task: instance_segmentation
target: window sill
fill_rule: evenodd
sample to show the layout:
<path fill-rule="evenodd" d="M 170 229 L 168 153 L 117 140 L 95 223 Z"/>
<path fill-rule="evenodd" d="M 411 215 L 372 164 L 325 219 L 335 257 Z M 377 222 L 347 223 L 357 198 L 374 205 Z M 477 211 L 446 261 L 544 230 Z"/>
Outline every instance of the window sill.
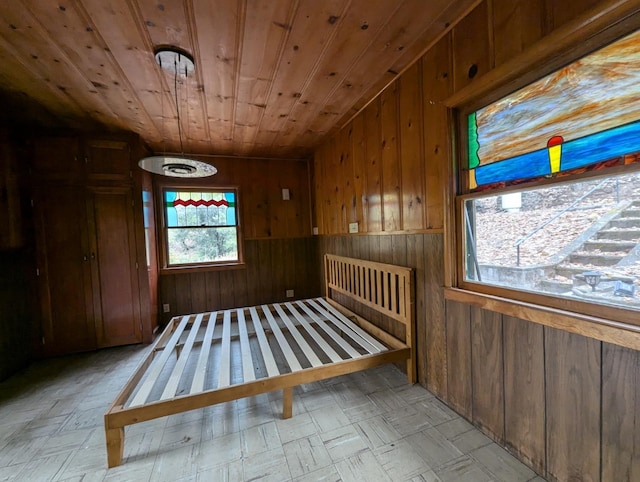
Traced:
<path fill-rule="evenodd" d="M 592 338 L 636 350 L 640 350 L 640 326 L 605 319 L 559 309 L 471 291 L 457 288 L 445 288 L 445 299 L 468 304 L 506 315 Z"/>
<path fill-rule="evenodd" d="M 246 265 L 243 261 L 242 262 L 234 263 L 210 265 L 197 265 L 173 267 L 160 268 L 160 275 L 171 275 L 204 272 L 235 270 L 246 269 Z"/>

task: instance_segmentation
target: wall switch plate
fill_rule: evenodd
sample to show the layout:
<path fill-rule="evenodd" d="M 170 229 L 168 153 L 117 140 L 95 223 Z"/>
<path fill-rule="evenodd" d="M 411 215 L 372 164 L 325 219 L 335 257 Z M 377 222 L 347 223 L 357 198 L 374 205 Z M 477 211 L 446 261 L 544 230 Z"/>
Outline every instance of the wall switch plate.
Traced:
<path fill-rule="evenodd" d="M 349 226 L 349 233 L 357 233 L 358 231 L 358 222 L 354 222 L 356 223 L 350 223 Z"/>
<path fill-rule="evenodd" d="M 290 290 L 286 290 L 286 297 L 289 298 L 293 298 L 294 296 L 294 290 L 292 289 L 288 289 Z"/>
<path fill-rule="evenodd" d="M 283 188 L 282 191 L 282 199 L 286 201 L 286 200 L 290 200 L 290 194 L 289 189 L 285 188 Z"/>
<path fill-rule="evenodd" d="M 162 305 L 163 307 L 163 312 L 165 313 L 169 313 L 170 311 L 170 304 L 166 303 Z"/>

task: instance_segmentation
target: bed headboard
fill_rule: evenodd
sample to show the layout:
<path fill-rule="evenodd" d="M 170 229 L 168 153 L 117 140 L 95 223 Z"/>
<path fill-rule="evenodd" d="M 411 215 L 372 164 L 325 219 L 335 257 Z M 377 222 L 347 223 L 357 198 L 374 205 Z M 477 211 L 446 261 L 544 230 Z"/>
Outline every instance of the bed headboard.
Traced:
<path fill-rule="evenodd" d="M 405 344 L 411 347 L 412 359 L 407 368 L 409 377 L 415 379 L 413 342 L 415 334 L 413 291 L 413 277 L 411 268 L 338 256 L 325 253 L 324 259 L 325 267 L 325 295 L 331 299 L 331 290 L 342 294 L 391 318 L 405 325 Z"/>

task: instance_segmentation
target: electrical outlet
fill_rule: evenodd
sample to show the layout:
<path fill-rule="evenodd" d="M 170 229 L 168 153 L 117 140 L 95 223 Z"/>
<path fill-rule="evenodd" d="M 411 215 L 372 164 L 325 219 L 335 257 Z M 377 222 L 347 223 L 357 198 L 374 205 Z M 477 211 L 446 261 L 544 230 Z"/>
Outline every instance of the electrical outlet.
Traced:
<path fill-rule="evenodd" d="M 286 297 L 289 298 L 293 298 L 294 296 L 294 290 L 292 289 L 288 289 L 290 290 L 286 290 Z"/>
<path fill-rule="evenodd" d="M 166 303 L 162 305 L 163 307 L 163 312 L 165 313 L 169 313 L 170 311 L 170 304 L 168 303 Z"/>
<path fill-rule="evenodd" d="M 313 235 L 317 235 L 319 234 L 319 230 L 318 227 L 313 227 Z"/>
<path fill-rule="evenodd" d="M 348 227 L 349 233 L 358 233 L 358 222 L 354 222 L 356 223 L 350 223 Z"/>

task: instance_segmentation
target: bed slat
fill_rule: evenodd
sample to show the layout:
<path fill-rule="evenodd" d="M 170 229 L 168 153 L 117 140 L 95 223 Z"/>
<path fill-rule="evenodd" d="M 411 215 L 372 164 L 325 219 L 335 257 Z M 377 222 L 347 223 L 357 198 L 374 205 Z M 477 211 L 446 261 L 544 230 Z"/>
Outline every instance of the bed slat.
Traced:
<path fill-rule="evenodd" d="M 301 307 L 302 310 L 319 326 L 345 351 L 353 358 L 359 357 L 360 353 L 356 350 L 348 343 L 335 331 L 330 328 L 324 320 L 323 320 L 314 312 L 309 308 L 301 301 L 297 301 L 296 304 Z"/>
<path fill-rule="evenodd" d="M 204 389 L 205 378 L 210 350 L 212 343 L 212 339 L 216 323 L 218 312 L 209 313 L 209 318 L 205 335 L 201 348 L 190 392 L 192 394 L 202 392 Z"/>
<path fill-rule="evenodd" d="M 222 348 L 221 347 L 218 381 L 218 388 L 228 387 L 230 384 L 231 356 L 230 342 L 231 334 L 231 310 L 225 310 L 223 317 Z"/>
<path fill-rule="evenodd" d="M 250 312 L 260 347 L 262 357 L 265 363 L 267 374 L 270 377 L 275 376 L 280 374 L 272 352 L 267 340 L 263 327 L 255 307 L 251 307 Z"/>
<path fill-rule="evenodd" d="M 245 318 L 243 309 L 237 309 L 237 316 L 240 340 L 243 376 L 244 383 L 255 380 L 255 376 L 247 331 Z"/>
<path fill-rule="evenodd" d="M 309 300 L 309 303 L 325 316 L 339 326 L 355 341 L 370 353 L 376 353 L 388 350 L 384 345 L 380 343 L 354 323 L 336 310 L 322 298 L 317 298 L 314 300 Z M 318 303 L 322 305 L 321 307 Z"/>
<path fill-rule="evenodd" d="M 307 321 L 296 309 L 289 301 L 284 305 L 294 316 L 306 330 L 317 344 L 331 360 L 333 362 L 341 361 L 343 359 Z"/>
<path fill-rule="evenodd" d="M 182 318 L 180 323 L 164 348 L 161 354 L 152 364 L 147 377 L 134 397 L 130 405 L 132 407 L 144 404 L 146 402 L 149 395 L 167 361 L 171 355 L 185 328 L 190 318 L 190 315 L 185 315 Z"/>
<path fill-rule="evenodd" d="M 173 397 L 176 393 L 180 379 L 183 373 L 192 348 L 203 318 L 204 314 L 200 313 L 196 317 L 194 322 L 190 329 L 189 335 L 176 364 L 161 396 L 161 400 Z"/>
<path fill-rule="evenodd" d="M 262 305 L 261 307 L 265 315 L 273 333 L 292 371 L 298 371 L 302 369 L 298 359 L 296 357 L 269 309 L 267 305 Z"/>
<path fill-rule="evenodd" d="M 308 343 L 295 325 L 290 319 L 288 315 L 285 313 L 280 304 L 273 304 L 280 317 L 291 334 L 302 350 L 304 355 L 314 367 L 323 365 L 322 361 L 321 361 Z"/>

